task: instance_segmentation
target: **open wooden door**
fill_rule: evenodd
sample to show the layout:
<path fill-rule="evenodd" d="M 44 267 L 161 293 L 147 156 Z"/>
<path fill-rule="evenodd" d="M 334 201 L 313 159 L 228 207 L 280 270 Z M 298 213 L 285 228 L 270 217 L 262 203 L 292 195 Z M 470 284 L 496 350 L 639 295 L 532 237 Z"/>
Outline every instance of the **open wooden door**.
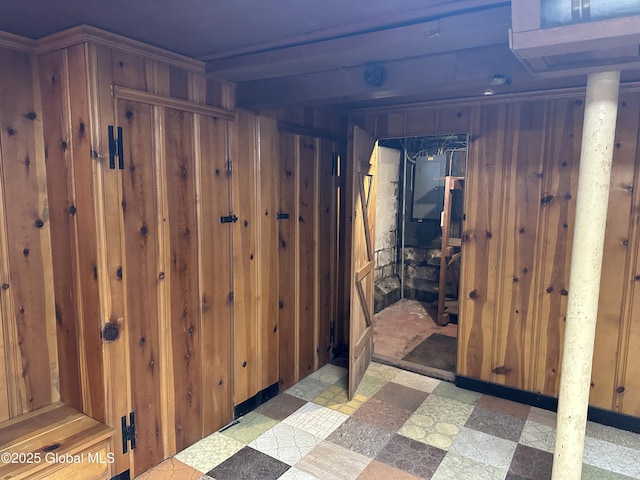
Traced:
<path fill-rule="evenodd" d="M 359 384 L 371 360 L 373 349 L 373 337 L 372 320 L 374 309 L 374 247 L 376 174 L 377 164 L 377 142 L 363 130 L 354 126 L 350 173 L 352 190 L 351 197 L 353 203 L 351 208 L 352 222 L 351 283 L 349 338 L 349 399 L 352 399 Z"/>

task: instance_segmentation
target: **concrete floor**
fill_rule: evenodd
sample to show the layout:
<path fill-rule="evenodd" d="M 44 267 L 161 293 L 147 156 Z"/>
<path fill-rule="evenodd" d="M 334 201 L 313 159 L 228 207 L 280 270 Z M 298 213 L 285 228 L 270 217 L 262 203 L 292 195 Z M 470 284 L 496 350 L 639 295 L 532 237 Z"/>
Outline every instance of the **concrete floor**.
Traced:
<path fill-rule="evenodd" d="M 436 311 L 430 305 L 413 300 L 402 299 L 374 315 L 373 323 L 374 341 L 374 354 L 388 362 L 401 361 L 404 356 L 410 352 L 425 339 L 435 333 L 453 337 L 457 337 L 457 325 L 452 323 L 445 326 L 438 326 L 435 322 Z"/>

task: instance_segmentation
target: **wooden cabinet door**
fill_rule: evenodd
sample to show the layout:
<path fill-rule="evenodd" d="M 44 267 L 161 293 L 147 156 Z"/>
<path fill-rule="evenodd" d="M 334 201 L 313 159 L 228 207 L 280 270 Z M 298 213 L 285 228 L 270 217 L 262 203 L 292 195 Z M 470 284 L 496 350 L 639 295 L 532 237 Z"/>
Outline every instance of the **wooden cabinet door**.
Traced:
<path fill-rule="evenodd" d="M 373 349 L 373 335 L 372 320 L 374 309 L 375 216 L 376 171 L 377 163 L 377 142 L 363 130 L 354 125 L 352 155 L 350 168 L 351 179 L 352 225 L 351 286 L 349 337 L 349 399 L 353 398 L 356 390 L 371 360 Z"/>
<path fill-rule="evenodd" d="M 131 409 L 135 416 L 137 444 L 131 455 L 131 473 L 136 475 L 220 428 L 231 420 L 230 375 L 231 304 L 229 300 L 231 278 L 230 243 L 231 226 L 220 222 L 220 217 L 229 213 L 229 180 L 226 165 L 227 126 L 225 121 L 189 112 L 120 99 L 116 103 L 118 125 L 122 130 L 123 151 L 121 175 L 123 264 L 121 272 L 125 295 L 125 327 L 128 344 L 128 370 L 124 374 L 127 380 Z"/>

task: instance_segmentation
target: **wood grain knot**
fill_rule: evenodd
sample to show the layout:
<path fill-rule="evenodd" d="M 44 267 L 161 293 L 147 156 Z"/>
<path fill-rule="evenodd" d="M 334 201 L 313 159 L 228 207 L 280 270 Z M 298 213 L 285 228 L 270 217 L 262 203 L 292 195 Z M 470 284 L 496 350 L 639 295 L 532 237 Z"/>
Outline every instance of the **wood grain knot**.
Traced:
<path fill-rule="evenodd" d="M 629 245 L 629 241 L 628 239 L 624 239 L 622 242 L 622 243 L 624 246 L 628 246 Z"/>
<path fill-rule="evenodd" d="M 165 278 L 165 272 L 160 272 L 158 276 L 159 279 L 162 280 Z"/>
<path fill-rule="evenodd" d="M 139 344 L 140 346 L 144 346 L 146 342 L 146 339 L 143 335 L 139 340 Z"/>
<path fill-rule="evenodd" d="M 568 193 L 564 195 L 564 199 L 567 200 L 568 200 L 572 199 L 572 195 L 569 193 Z"/>
<path fill-rule="evenodd" d="M 142 236 L 146 236 L 148 233 L 148 229 L 146 225 L 143 225 L 140 229 Z"/>
<path fill-rule="evenodd" d="M 28 119 L 33 121 L 34 120 L 38 117 L 37 116 L 36 112 L 32 111 L 29 112 L 25 114 L 25 116 Z"/>
<path fill-rule="evenodd" d="M 479 296 L 479 294 L 477 290 L 475 289 L 469 293 L 469 298 L 474 299 L 478 298 Z"/>
<path fill-rule="evenodd" d="M 492 371 L 492 373 L 499 375 L 505 375 L 509 373 L 512 369 L 506 366 L 501 366 L 494 368 Z"/>
<path fill-rule="evenodd" d="M 70 205 L 68 210 L 70 215 L 74 216 L 77 212 L 77 208 L 73 205 Z"/>
<path fill-rule="evenodd" d="M 3 283 L 1 289 L 7 291 L 5 290 L 9 289 L 9 284 L 5 283 Z"/>
<path fill-rule="evenodd" d="M 281 301 L 279 301 L 279 309 L 283 309 L 284 307 L 284 303 Z"/>
<path fill-rule="evenodd" d="M 492 233 L 490 231 L 486 231 L 486 238 L 491 239 L 492 237 Z"/>
<path fill-rule="evenodd" d="M 247 362 L 245 361 L 243 361 L 242 366 L 244 368 L 246 368 L 247 364 Z"/>
<path fill-rule="evenodd" d="M 28 256 L 30 252 L 31 251 L 27 248 L 26 248 L 24 249 L 23 250 L 23 254 L 25 257 L 29 257 Z"/>
<path fill-rule="evenodd" d="M 461 118 L 462 117 L 462 113 L 461 112 L 457 112 L 456 115 L 457 118 Z"/>
<path fill-rule="evenodd" d="M 105 341 L 110 342 L 115 341 L 119 336 L 119 328 L 117 324 L 113 322 L 109 322 L 104 325 L 102 332 L 102 337 Z"/>
<path fill-rule="evenodd" d="M 525 232 L 525 228 L 521 227 L 519 230 L 519 232 L 520 234 L 524 234 Z"/>
<path fill-rule="evenodd" d="M 53 443 L 42 448 L 42 451 L 45 452 L 51 452 L 56 450 L 62 445 L 59 443 Z"/>
<path fill-rule="evenodd" d="M 16 134 L 16 132 L 13 128 L 9 127 L 8 126 L 7 130 L 6 130 L 9 136 L 12 136 Z"/>
<path fill-rule="evenodd" d="M 544 205 L 548 205 L 554 198 L 554 196 L 552 195 L 547 195 L 541 199 L 541 204 Z"/>
<path fill-rule="evenodd" d="M 634 278 L 635 281 L 640 281 L 640 275 L 636 275 Z"/>
<path fill-rule="evenodd" d="M 44 221 L 38 218 L 38 219 L 35 220 L 35 226 L 38 228 L 42 228 L 44 225 Z"/>
<path fill-rule="evenodd" d="M 625 391 L 625 387 L 624 386 L 620 386 L 616 388 L 616 392 L 620 394 L 624 392 Z"/>
<path fill-rule="evenodd" d="M 133 118 L 133 112 L 129 110 L 126 113 L 126 118 L 129 120 Z"/>
<path fill-rule="evenodd" d="M 560 293 L 561 296 L 566 296 L 568 295 L 568 291 L 565 289 L 561 289 L 559 293 Z"/>
<path fill-rule="evenodd" d="M 122 279 L 123 277 L 122 267 L 118 267 L 116 273 L 117 278 Z"/>
<path fill-rule="evenodd" d="M 60 145 L 61 149 L 64 151 L 66 151 L 68 147 L 68 143 L 66 141 L 62 141 Z"/>
<path fill-rule="evenodd" d="M 568 229 L 568 225 L 567 223 L 563 223 L 562 228 L 566 229 L 567 227 Z"/>
<path fill-rule="evenodd" d="M 552 293 L 554 290 L 553 286 L 549 286 L 546 290 L 547 293 Z"/>
<path fill-rule="evenodd" d="M 579 106 L 583 104 L 583 101 L 581 99 L 577 99 L 575 102 L 575 104 Z"/>
<path fill-rule="evenodd" d="M 79 124 L 79 132 L 80 134 L 84 134 L 85 132 L 85 126 L 84 122 L 81 121 Z"/>

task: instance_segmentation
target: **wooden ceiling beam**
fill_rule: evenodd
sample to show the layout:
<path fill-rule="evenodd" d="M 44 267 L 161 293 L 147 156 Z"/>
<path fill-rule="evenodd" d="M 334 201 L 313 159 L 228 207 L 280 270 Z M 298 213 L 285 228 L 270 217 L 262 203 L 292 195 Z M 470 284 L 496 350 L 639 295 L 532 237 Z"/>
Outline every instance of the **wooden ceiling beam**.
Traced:
<path fill-rule="evenodd" d="M 373 62 L 382 62 L 398 59 L 503 43 L 508 41 L 508 30 L 511 24 L 511 15 L 509 6 L 500 5 L 496 7 L 470 11 L 453 16 L 447 16 L 438 19 L 356 34 L 281 48 L 230 56 L 207 62 L 207 72 L 216 77 L 237 82 L 306 73 L 334 68 L 347 67 Z"/>
<path fill-rule="evenodd" d="M 295 104 L 303 105 L 334 104 L 377 100 L 409 95 L 422 94 L 427 101 L 430 91 L 439 91 L 450 92 L 454 95 L 457 90 L 474 91 L 476 95 L 481 94 L 489 85 L 489 80 L 493 74 L 499 73 L 511 76 L 513 85 L 520 81 L 531 80 L 532 76 L 514 56 L 506 44 L 447 53 L 417 57 L 385 63 L 387 78 L 383 85 L 377 88 L 369 86 L 363 81 L 364 67 L 358 66 L 306 74 L 248 82 L 238 84 L 237 96 L 239 106 L 256 109 Z"/>
<path fill-rule="evenodd" d="M 322 41 L 406 25 L 421 23 L 438 19 L 446 16 L 460 14 L 480 9 L 502 6 L 510 6 L 510 1 L 498 0 L 425 0 L 424 6 L 419 9 L 406 10 L 399 7 L 394 14 L 366 18 L 358 22 L 318 29 L 302 35 L 277 39 L 270 41 L 209 54 L 200 55 L 199 59 L 206 61 L 262 52 Z"/>

